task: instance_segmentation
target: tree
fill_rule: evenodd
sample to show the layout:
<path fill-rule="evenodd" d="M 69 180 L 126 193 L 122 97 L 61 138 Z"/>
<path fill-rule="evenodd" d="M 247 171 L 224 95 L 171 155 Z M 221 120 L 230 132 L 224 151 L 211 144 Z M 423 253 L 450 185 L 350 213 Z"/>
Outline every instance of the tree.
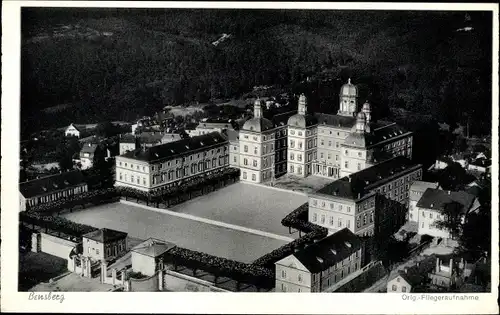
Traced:
<path fill-rule="evenodd" d="M 434 223 L 437 228 L 448 231 L 452 237 L 452 238 L 456 239 L 460 236 L 462 229 L 462 224 L 463 210 L 463 205 L 456 201 L 452 201 L 445 204 L 443 208 L 442 215 L 443 219 L 438 220 Z"/>
<path fill-rule="evenodd" d="M 490 253 L 491 245 L 491 229 L 489 228 L 491 225 L 491 211 L 481 211 L 478 213 L 469 214 L 464 224 L 462 233 L 459 239 L 460 251 L 469 253 L 476 258 L 481 257 L 486 252 Z"/>
<path fill-rule="evenodd" d="M 111 136 L 115 135 L 115 131 L 116 129 L 114 125 L 111 122 L 107 121 L 97 125 L 96 130 L 96 134 L 105 138 L 111 137 Z"/>
<path fill-rule="evenodd" d="M 454 191 L 462 189 L 464 185 L 468 183 L 470 178 L 466 171 L 459 163 L 455 162 L 451 162 L 439 175 L 439 183 L 442 188 L 446 190 L 452 190 Z"/>

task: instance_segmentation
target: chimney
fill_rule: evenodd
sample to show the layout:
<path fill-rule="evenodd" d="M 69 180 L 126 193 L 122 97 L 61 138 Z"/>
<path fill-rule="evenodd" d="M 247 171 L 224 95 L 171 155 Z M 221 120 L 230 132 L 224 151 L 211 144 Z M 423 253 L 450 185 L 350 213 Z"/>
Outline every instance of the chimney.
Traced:
<path fill-rule="evenodd" d="M 451 191 L 449 189 L 448 191 L 448 195 L 451 195 Z"/>
<path fill-rule="evenodd" d="M 436 273 L 439 272 L 439 267 L 440 259 L 438 258 L 436 258 Z"/>

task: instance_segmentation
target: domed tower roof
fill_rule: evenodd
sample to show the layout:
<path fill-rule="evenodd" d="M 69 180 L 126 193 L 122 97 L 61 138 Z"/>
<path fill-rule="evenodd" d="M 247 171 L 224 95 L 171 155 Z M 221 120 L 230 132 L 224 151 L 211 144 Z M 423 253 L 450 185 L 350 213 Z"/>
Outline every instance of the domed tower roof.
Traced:
<path fill-rule="evenodd" d="M 356 97 L 358 96 L 358 92 L 357 88 L 353 83 L 352 85 L 351 80 L 349 77 L 348 82 L 348 83 L 343 85 L 341 88 L 340 95 L 343 96 L 347 96 Z"/>
<path fill-rule="evenodd" d="M 244 130 L 257 132 L 261 132 L 269 130 L 273 128 L 273 123 L 269 120 L 265 118 L 255 118 L 254 116 L 254 118 L 247 120 L 244 124 L 242 129 Z"/>
<path fill-rule="evenodd" d="M 306 128 L 314 125 L 317 124 L 317 120 L 314 116 L 310 115 L 307 115 L 295 114 L 288 119 L 288 126 L 295 127 Z"/>

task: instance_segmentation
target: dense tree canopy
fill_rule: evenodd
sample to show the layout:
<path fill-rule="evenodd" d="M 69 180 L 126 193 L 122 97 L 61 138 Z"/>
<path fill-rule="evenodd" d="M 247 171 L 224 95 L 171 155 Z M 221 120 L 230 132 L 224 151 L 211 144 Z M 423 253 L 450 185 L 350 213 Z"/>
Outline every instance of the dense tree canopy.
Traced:
<path fill-rule="evenodd" d="M 294 91 L 306 90 L 311 96 L 311 110 L 335 111 L 338 105 L 338 88 L 350 76 L 360 88 L 362 101 L 368 97 L 382 116 L 388 113 L 388 108 L 402 108 L 431 114 L 440 121 L 471 123 L 471 133 L 489 132 L 491 111 L 491 14 L 478 12 L 471 13 L 473 29 L 469 32 L 457 32 L 464 24 L 464 14 L 460 12 L 378 12 L 266 10 L 199 10 L 65 9 L 60 11 L 55 9 L 24 8 L 22 18 L 22 125 L 26 132 L 39 128 L 65 125 L 75 121 L 79 123 L 102 121 L 104 117 L 116 120 L 130 120 L 155 111 L 167 104 L 187 104 L 193 102 L 204 102 L 210 99 L 239 97 L 256 85 L 278 85 Z M 231 34 L 231 38 L 216 46 L 211 44 L 224 33 Z"/>

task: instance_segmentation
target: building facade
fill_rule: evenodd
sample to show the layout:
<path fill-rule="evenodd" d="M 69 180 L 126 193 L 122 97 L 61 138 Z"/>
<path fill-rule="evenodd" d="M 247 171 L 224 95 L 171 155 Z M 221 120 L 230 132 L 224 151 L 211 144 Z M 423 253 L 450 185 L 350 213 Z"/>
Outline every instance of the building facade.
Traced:
<path fill-rule="evenodd" d="M 217 132 L 178 141 L 155 146 L 141 150 L 126 153 L 116 157 L 116 177 L 115 186 L 129 187 L 148 192 L 157 191 L 162 190 L 194 177 L 212 173 L 222 170 L 229 166 L 229 143 L 227 139 Z"/>
<path fill-rule="evenodd" d="M 288 173 L 301 177 L 306 177 L 312 174 L 313 161 L 317 158 L 317 118 L 307 113 L 307 100 L 304 94 L 299 96 L 298 109 L 298 113 L 289 118 L 287 131 L 288 137 L 288 157 L 287 159 Z"/>
<path fill-rule="evenodd" d="M 104 228 L 86 234 L 82 236 L 83 248 L 82 256 L 89 258 L 96 261 L 104 261 L 123 256 L 127 251 L 127 233 L 119 231 Z"/>
<path fill-rule="evenodd" d="M 81 134 L 81 127 L 78 126 L 78 127 L 72 123 L 66 128 L 65 132 L 65 136 L 67 137 L 72 136 L 76 136 L 74 137 L 80 138 Z"/>
<path fill-rule="evenodd" d="M 357 271 L 361 268 L 362 254 L 362 240 L 347 229 L 344 229 L 321 240 L 316 243 L 294 253 L 275 263 L 276 276 L 275 289 L 276 292 L 322 292 L 330 290 L 341 281 L 345 281 L 349 276 Z"/>
<path fill-rule="evenodd" d="M 403 224 L 408 205 L 409 193 L 409 187 L 413 181 L 421 179 L 422 173 L 422 168 L 420 164 L 415 164 L 405 157 L 400 156 L 342 178 L 331 183 L 309 195 L 309 221 L 329 229 L 331 234 L 345 227 L 357 235 L 370 236 L 376 232 L 376 224 L 380 226 L 391 225 L 393 229 Z M 390 203 L 396 203 L 401 209 L 397 209 Z"/>
<path fill-rule="evenodd" d="M 88 187 L 83 174 L 79 171 L 72 171 L 53 175 L 21 183 L 19 185 L 20 211 L 25 211 L 31 207 L 46 203 L 48 203 L 62 199 L 88 191 Z"/>
<path fill-rule="evenodd" d="M 451 211 L 456 211 L 458 216 L 461 218 L 461 223 L 465 222 L 467 214 L 478 209 L 480 205 L 476 197 L 475 196 L 464 191 L 458 191 L 460 192 L 428 188 L 424 193 L 416 205 L 416 209 L 418 212 L 418 234 L 422 235 L 427 234 L 435 237 L 442 238 L 446 240 L 453 237 L 447 229 L 441 228 L 436 225 L 437 221 L 442 221 L 446 219 L 444 213 L 446 207 L 452 207 Z"/>
<path fill-rule="evenodd" d="M 410 197 L 408 221 L 418 223 L 418 211 L 416 205 L 420 199 L 427 188 L 438 189 L 439 185 L 438 183 L 419 181 L 415 181 L 410 187 Z"/>
<path fill-rule="evenodd" d="M 239 180 L 259 183 L 268 181 L 274 178 L 275 174 L 275 166 L 274 162 L 275 156 L 275 129 L 273 123 L 269 120 L 263 117 L 262 106 L 262 101 L 258 98 L 254 104 L 254 117 L 244 123 L 243 127 L 240 131 L 239 136 L 239 158 L 241 174 Z"/>

